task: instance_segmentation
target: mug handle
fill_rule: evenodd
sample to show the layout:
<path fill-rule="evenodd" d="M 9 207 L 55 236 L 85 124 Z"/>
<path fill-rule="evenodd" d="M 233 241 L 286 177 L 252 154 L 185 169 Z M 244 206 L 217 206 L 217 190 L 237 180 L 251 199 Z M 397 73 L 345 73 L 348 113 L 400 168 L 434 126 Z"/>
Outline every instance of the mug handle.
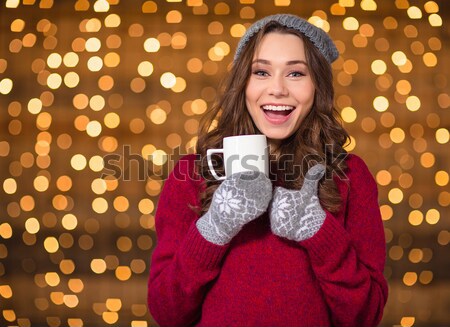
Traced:
<path fill-rule="evenodd" d="M 208 149 L 207 152 L 207 156 L 206 154 L 209 170 L 210 168 L 211 173 L 215 179 L 220 180 L 225 180 L 226 178 L 226 176 L 219 176 L 215 171 L 211 160 L 211 156 L 216 153 L 222 153 L 223 155 L 223 149 Z"/>

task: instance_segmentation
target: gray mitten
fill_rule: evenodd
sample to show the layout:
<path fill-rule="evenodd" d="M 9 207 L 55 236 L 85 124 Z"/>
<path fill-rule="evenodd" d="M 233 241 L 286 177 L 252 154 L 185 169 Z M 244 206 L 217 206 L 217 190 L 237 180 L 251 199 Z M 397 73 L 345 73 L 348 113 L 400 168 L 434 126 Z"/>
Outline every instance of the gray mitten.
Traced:
<path fill-rule="evenodd" d="M 224 180 L 214 193 L 209 210 L 196 223 L 197 229 L 204 238 L 210 242 L 219 245 L 223 245 L 229 243 L 234 236 L 241 230 L 244 225 L 258 217 L 266 211 L 272 197 L 272 186 L 271 182 L 263 173 L 257 172 L 243 172 L 234 174 Z"/>
<path fill-rule="evenodd" d="M 318 182 L 323 176 L 325 172 L 325 165 L 318 164 L 309 169 L 305 177 L 304 184 L 300 190 L 289 190 L 278 186 L 275 190 L 270 212 L 271 229 L 274 234 L 298 242 L 310 238 L 319 230 L 323 223 L 326 215 L 319 202 L 318 193 Z"/>

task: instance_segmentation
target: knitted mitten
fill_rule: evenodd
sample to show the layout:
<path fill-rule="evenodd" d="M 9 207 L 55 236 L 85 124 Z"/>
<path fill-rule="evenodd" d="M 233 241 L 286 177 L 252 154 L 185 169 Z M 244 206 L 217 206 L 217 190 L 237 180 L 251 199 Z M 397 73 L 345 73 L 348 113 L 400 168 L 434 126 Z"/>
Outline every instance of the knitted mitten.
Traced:
<path fill-rule="evenodd" d="M 318 195 L 318 182 L 323 176 L 325 172 L 325 165 L 318 164 L 309 169 L 305 177 L 304 184 L 300 190 L 289 190 L 282 187 L 276 187 L 272 201 L 270 213 L 271 229 L 274 234 L 295 241 L 301 241 L 310 238 L 319 230 L 323 223 L 326 215 L 319 202 Z"/>
<path fill-rule="evenodd" d="M 265 212 L 272 197 L 272 186 L 271 182 L 262 172 L 245 172 L 237 173 L 224 180 L 214 193 L 209 210 L 196 222 L 197 229 L 204 238 L 210 242 L 219 245 L 223 245 L 229 243 L 234 236 L 241 230 L 244 225 L 258 217 Z"/>

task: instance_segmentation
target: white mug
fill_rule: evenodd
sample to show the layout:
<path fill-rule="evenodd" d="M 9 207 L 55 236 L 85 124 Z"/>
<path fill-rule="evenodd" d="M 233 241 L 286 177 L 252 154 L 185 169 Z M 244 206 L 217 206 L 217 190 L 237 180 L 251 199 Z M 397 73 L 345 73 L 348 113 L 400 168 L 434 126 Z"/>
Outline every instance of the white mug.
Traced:
<path fill-rule="evenodd" d="M 224 180 L 226 177 L 236 173 L 247 171 L 260 171 L 269 177 L 269 159 L 266 135 L 241 135 L 237 136 L 225 137 L 223 140 L 223 149 L 207 149 L 207 162 L 212 175 L 218 180 Z M 222 153 L 225 170 L 225 176 L 219 176 L 214 169 L 211 156 L 217 153 Z"/>

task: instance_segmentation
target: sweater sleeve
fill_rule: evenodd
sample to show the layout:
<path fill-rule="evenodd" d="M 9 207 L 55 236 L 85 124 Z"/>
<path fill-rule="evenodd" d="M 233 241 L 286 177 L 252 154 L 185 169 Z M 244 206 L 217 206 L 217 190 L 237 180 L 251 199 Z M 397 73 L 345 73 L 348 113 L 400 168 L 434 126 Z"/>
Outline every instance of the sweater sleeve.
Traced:
<path fill-rule="evenodd" d="M 148 307 L 154 319 L 162 326 L 185 326 L 194 324 L 199 318 L 201 313 L 201 305 L 209 283 L 216 278 L 220 270 L 222 258 L 227 250 L 227 246 L 218 246 L 208 242 L 200 235 L 195 225 L 197 216 L 190 206 L 198 204 L 199 181 L 195 180 L 193 156 L 188 156 L 179 161 L 165 183 L 159 199 L 155 220 L 157 235 L 157 245 L 152 255 L 152 260 L 148 285 Z"/>
<path fill-rule="evenodd" d="M 387 297 L 388 289 L 383 273 L 385 262 L 385 243 L 384 232 L 378 202 L 378 195 L 376 183 L 365 164 L 359 157 L 351 156 L 348 162 L 349 191 L 347 201 L 345 219 L 343 223 L 327 212 L 323 227 L 311 238 L 300 243 L 307 250 L 310 257 L 312 266 L 330 310 L 331 318 L 335 326 L 375 326 L 380 322 Z"/>

